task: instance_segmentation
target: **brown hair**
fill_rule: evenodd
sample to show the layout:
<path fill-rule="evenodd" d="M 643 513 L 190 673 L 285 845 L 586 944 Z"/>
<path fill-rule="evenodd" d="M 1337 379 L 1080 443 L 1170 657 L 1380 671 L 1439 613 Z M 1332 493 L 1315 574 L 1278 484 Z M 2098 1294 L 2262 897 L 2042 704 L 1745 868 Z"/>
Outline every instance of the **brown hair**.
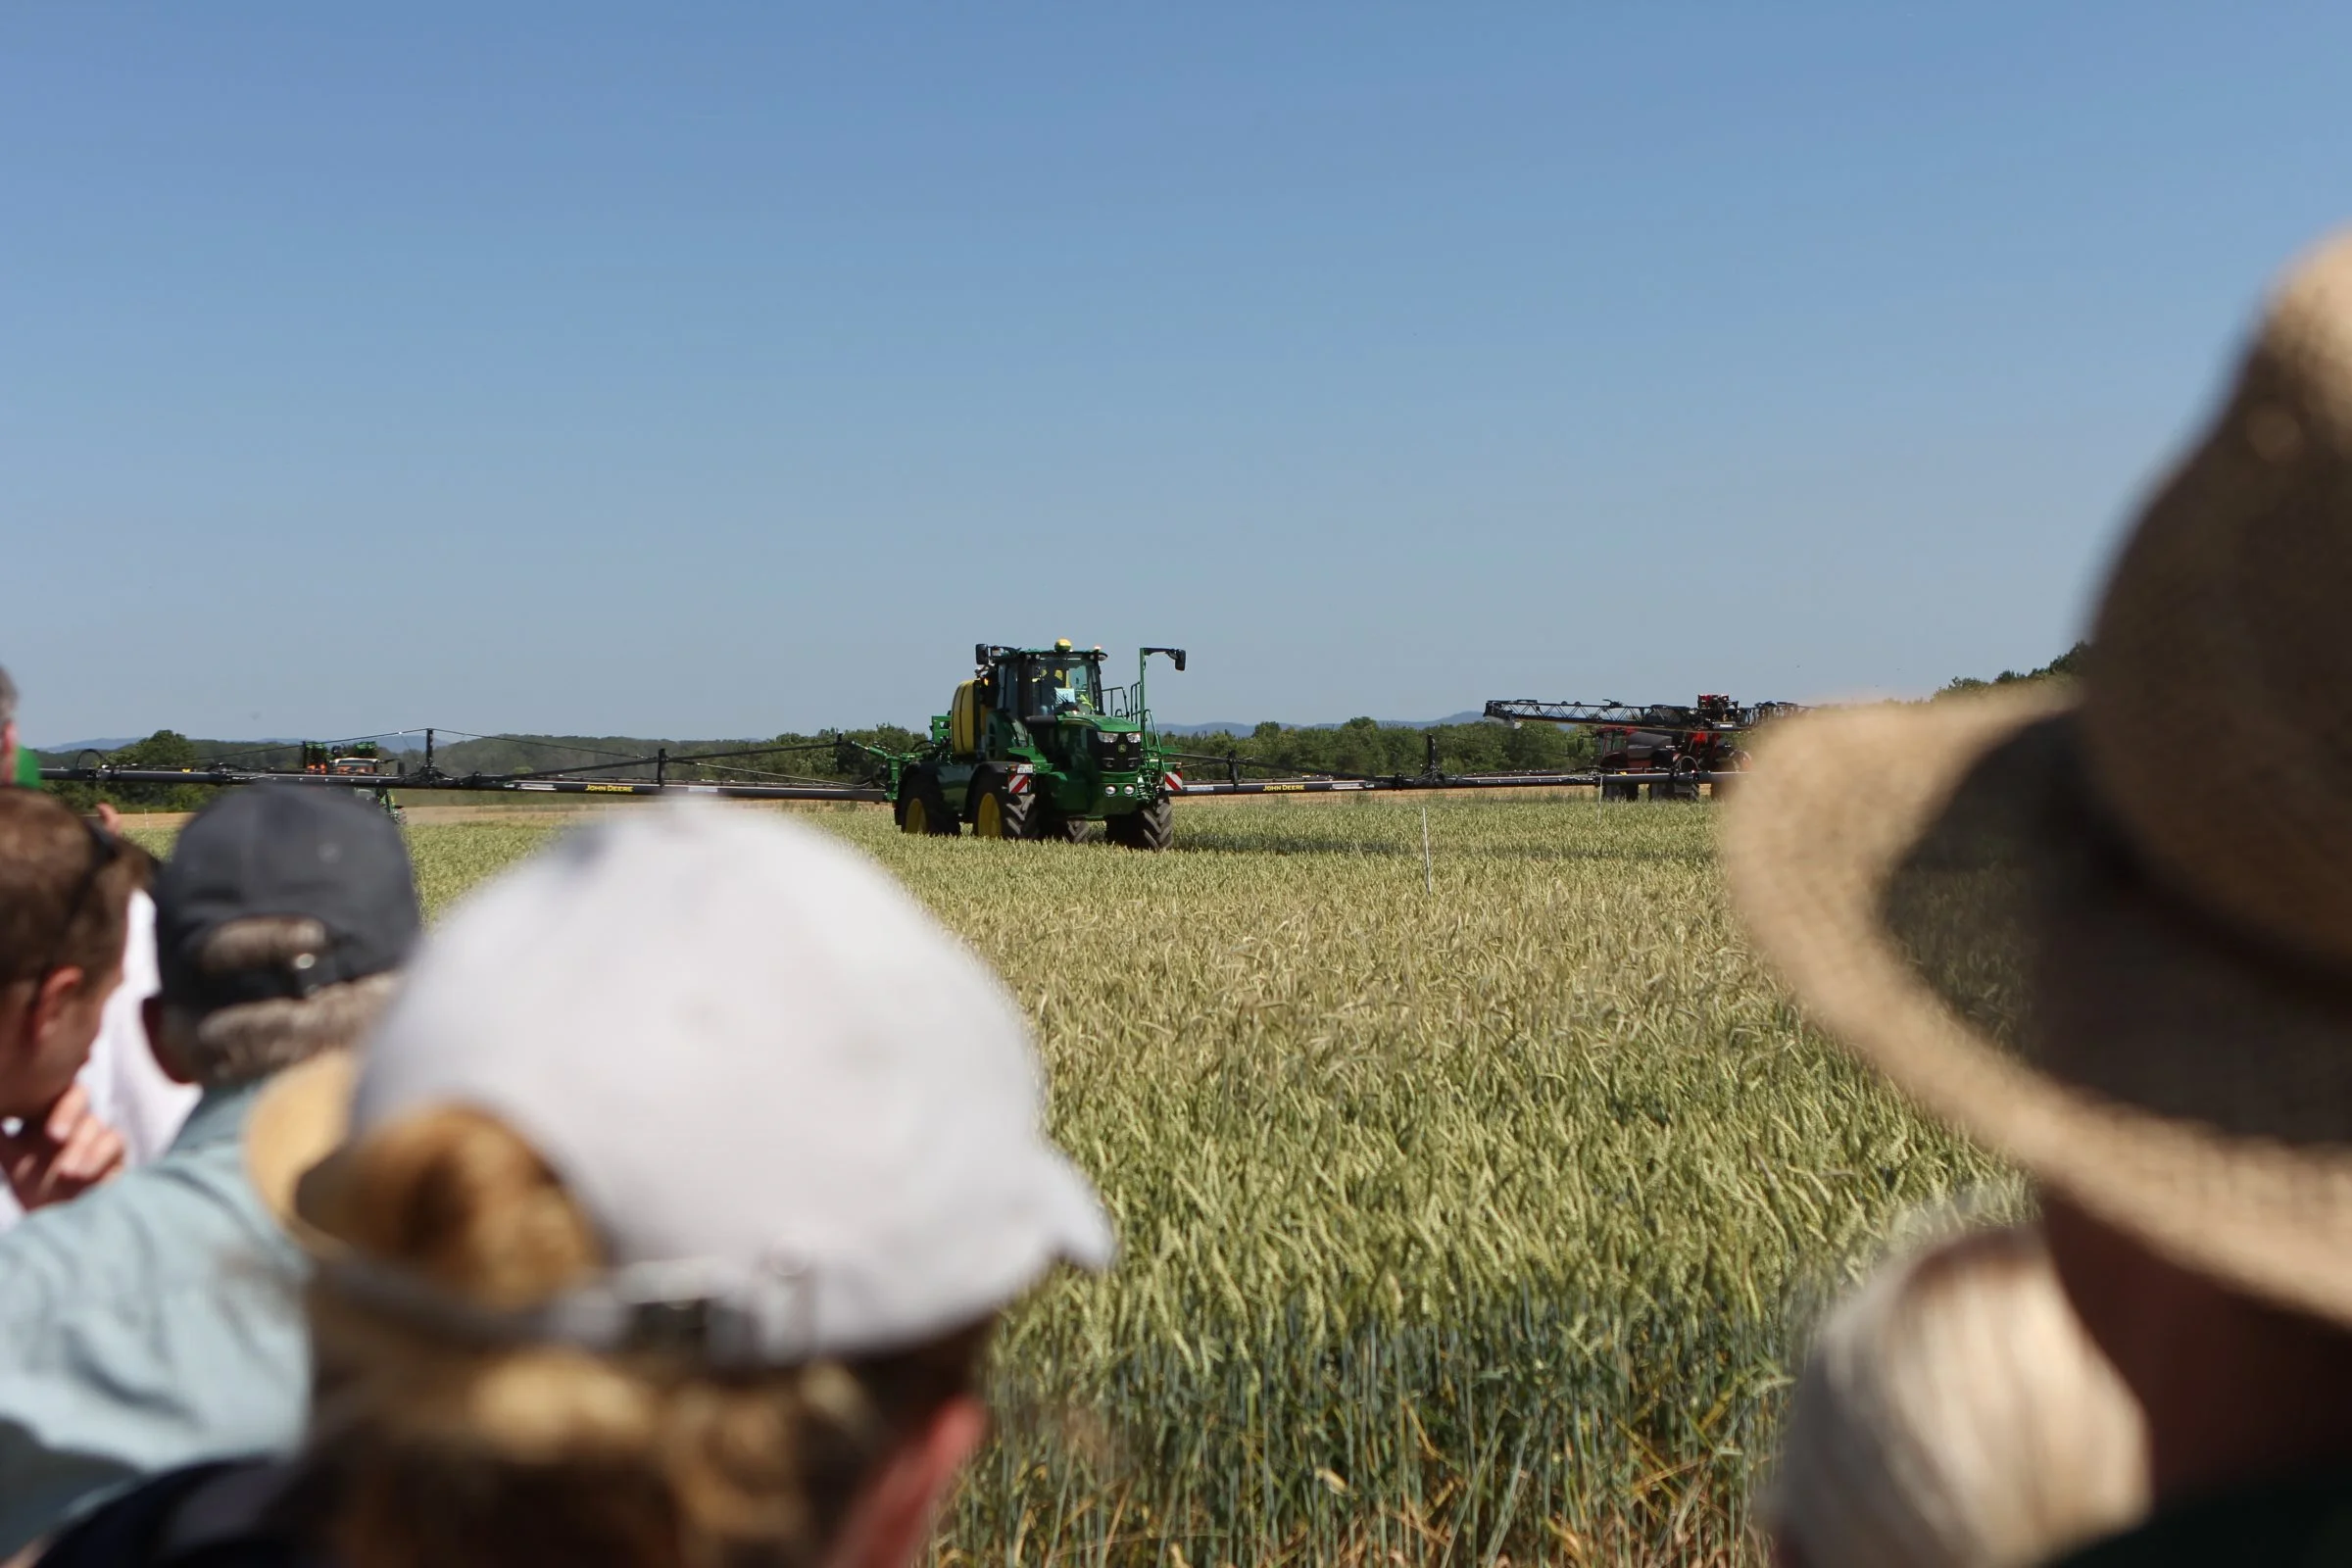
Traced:
<path fill-rule="evenodd" d="M 0 787 L 0 987 L 34 979 L 50 968 L 76 966 L 88 977 L 111 977 L 118 972 L 125 941 L 129 895 L 146 884 L 153 863 L 142 850 L 88 823 L 53 798 L 24 788 Z"/>
<path fill-rule="evenodd" d="M 161 1006 L 156 1042 L 185 1073 L 207 1086 L 245 1082 L 293 1065 L 323 1051 L 354 1044 L 372 1024 L 394 994 L 398 976 L 388 971 L 321 987 L 306 995 L 236 1004 L 205 1012 L 166 1000 Z M 257 915 L 229 921 L 208 933 L 194 958 L 198 973 L 213 976 L 273 965 L 327 946 L 327 931 L 318 920 L 302 916 Z"/>
<path fill-rule="evenodd" d="M 560 1561 L 584 1568 L 798 1568 L 818 1561 L 837 1537 L 863 1480 L 948 1401 L 970 1390 L 988 1323 L 890 1355 L 728 1376 L 669 1354 L 602 1355 L 564 1346 L 466 1346 L 340 1295 L 323 1276 L 310 1291 L 317 1364 L 312 1451 L 325 1508 L 318 1530 L 351 1568 L 489 1568 L 520 1561 Z M 372 1258 L 401 1265 L 465 1299 L 501 1310 L 535 1306 L 599 1270 L 605 1255 L 590 1221 L 548 1164 L 503 1121 L 477 1110 L 443 1107 L 386 1125 L 304 1182 L 301 1208 L 322 1230 Z"/>

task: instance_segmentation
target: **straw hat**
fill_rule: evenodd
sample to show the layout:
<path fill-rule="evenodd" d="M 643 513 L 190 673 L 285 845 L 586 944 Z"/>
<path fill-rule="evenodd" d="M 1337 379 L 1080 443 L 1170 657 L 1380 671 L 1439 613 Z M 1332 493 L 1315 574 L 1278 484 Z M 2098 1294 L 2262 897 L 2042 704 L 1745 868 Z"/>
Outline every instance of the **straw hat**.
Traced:
<path fill-rule="evenodd" d="M 1922 1103 L 2180 1263 L 2251 1293 L 2352 1326 L 2352 235 L 2308 257 L 2278 290 L 2219 417 L 2147 507 L 2119 559 L 2095 623 L 2089 671 L 2080 687 L 1845 710 L 1789 722 L 1760 744 L 1757 769 L 1726 815 L 1726 859 L 1737 903 L 1812 1018 Z"/>

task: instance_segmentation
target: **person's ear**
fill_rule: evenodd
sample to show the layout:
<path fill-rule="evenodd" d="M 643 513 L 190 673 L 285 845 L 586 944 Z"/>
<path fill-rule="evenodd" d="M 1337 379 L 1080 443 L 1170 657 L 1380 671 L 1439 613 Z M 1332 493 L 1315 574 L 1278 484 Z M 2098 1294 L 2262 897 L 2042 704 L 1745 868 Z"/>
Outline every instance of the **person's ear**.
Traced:
<path fill-rule="evenodd" d="M 51 970 L 39 981 L 28 1007 L 31 1038 L 37 1044 L 62 1019 L 68 1009 L 78 1000 L 89 977 L 85 969 L 73 965 L 64 965 Z"/>
<path fill-rule="evenodd" d="M 984 1441 L 988 1426 L 987 1412 L 977 1398 L 963 1395 L 943 1404 L 922 1429 L 903 1443 L 862 1489 L 828 1558 L 828 1568 L 909 1568 L 930 1539 L 939 1508 L 961 1470 Z"/>
<path fill-rule="evenodd" d="M 160 996 L 150 995 L 141 1002 L 141 1020 L 151 1053 L 164 1074 L 174 1083 L 184 1085 L 197 1082 L 191 1067 L 169 1042 L 170 1038 L 164 1027 L 164 1005 Z"/>
<path fill-rule="evenodd" d="M 30 1053 L 36 1039 L 34 1032 L 34 983 L 26 980 L 0 986 L 0 1056 L 13 1057 Z"/>

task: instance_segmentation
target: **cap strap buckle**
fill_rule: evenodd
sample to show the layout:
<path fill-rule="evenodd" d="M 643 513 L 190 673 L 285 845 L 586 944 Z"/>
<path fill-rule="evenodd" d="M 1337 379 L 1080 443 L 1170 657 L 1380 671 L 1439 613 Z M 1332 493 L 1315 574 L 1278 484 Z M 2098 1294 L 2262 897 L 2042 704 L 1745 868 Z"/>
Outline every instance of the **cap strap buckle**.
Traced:
<path fill-rule="evenodd" d="M 805 1270 L 781 1259 L 751 1266 L 708 1258 L 634 1264 L 556 1298 L 540 1311 L 550 1338 L 600 1349 L 678 1353 L 722 1365 L 776 1365 L 806 1359 L 814 1346 Z"/>
<path fill-rule="evenodd" d="M 629 1265 L 561 1295 L 538 1307 L 508 1312 L 470 1302 L 405 1270 L 348 1253 L 318 1260 L 320 1273 L 334 1288 L 360 1303 L 452 1338 L 487 1344 L 559 1344 L 602 1353 L 642 1352 L 678 1355 L 724 1367 L 781 1366 L 804 1361 L 816 1351 L 812 1306 L 806 1270 L 785 1258 L 750 1265 L 731 1260 L 697 1258 Z"/>

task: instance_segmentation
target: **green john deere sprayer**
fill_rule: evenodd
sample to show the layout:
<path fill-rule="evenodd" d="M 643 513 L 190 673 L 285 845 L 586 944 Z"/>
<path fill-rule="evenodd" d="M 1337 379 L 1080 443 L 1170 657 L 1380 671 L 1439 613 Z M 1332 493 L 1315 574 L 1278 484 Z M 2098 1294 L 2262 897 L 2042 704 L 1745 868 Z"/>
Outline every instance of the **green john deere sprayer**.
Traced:
<path fill-rule="evenodd" d="M 886 767 L 886 789 L 901 830 L 910 834 L 956 835 L 967 822 L 979 838 L 1083 840 L 1097 833 L 1125 847 L 1160 852 L 1173 842 L 1171 798 L 1182 790 L 1182 780 L 1169 772 L 1146 698 L 1146 678 L 1151 655 L 1163 654 L 1182 671 L 1186 655 L 1180 648 L 1143 648 L 1132 688 L 1105 685 L 1102 649 L 1078 650 L 1065 638 L 1043 650 L 976 644 L 974 675 L 956 688 L 948 713 L 932 717 L 928 747 L 905 754 L 869 749 Z"/>

